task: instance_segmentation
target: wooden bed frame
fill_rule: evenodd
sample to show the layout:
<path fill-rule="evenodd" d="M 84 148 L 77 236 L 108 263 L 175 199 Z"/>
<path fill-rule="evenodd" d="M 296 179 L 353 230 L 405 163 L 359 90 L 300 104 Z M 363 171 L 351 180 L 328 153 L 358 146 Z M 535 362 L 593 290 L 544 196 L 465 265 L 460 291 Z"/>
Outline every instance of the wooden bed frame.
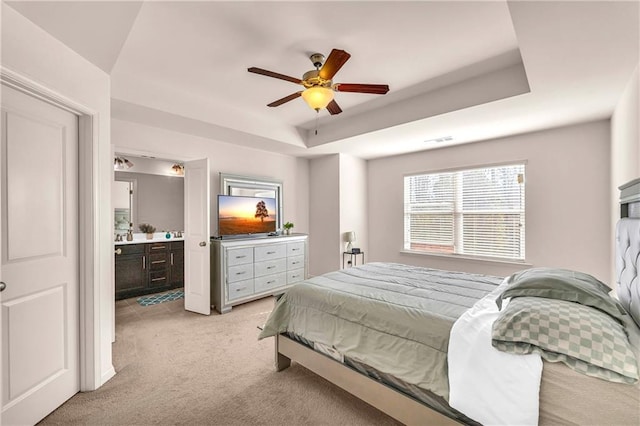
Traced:
<path fill-rule="evenodd" d="M 281 334 L 275 337 L 275 365 L 278 372 L 289 367 L 292 360 L 390 416 L 407 425 L 459 425 L 460 423 L 434 410 L 412 398 L 396 390 L 358 372 L 341 363 Z"/>

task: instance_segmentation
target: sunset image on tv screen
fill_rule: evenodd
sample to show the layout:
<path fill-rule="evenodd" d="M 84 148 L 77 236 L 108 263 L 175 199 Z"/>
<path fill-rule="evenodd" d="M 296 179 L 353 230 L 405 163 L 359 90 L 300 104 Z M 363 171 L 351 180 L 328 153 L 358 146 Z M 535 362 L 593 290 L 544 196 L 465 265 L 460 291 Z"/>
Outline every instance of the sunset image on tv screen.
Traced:
<path fill-rule="evenodd" d="M 219 231 L 220 235 L 266 233 L 275 232 L 276 228 L 276 203 L 274 198 L 242 197 L 220 196 L 218 200 L 219 204 Z"/>

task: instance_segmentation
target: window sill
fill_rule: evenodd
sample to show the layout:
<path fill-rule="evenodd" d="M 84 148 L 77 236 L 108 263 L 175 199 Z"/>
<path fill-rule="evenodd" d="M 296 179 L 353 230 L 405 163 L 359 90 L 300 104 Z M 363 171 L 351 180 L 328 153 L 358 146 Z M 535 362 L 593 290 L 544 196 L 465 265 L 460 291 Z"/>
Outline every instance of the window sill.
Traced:
<path fill-rule="evenodd" d="M 524 261 L 511 260 L 495 258 L 471 256 L 467 255 L 451 254 L 432 253 L 410 250 L 401 250 L 400 253 L 402 254 L 422 256 L 442 258 L 452 260 L 458 260 L 471 261 L 483 263 L 488 263 L 508 265 L 515 265 L 525 267 L 532 267 L 533 265 Z"/>

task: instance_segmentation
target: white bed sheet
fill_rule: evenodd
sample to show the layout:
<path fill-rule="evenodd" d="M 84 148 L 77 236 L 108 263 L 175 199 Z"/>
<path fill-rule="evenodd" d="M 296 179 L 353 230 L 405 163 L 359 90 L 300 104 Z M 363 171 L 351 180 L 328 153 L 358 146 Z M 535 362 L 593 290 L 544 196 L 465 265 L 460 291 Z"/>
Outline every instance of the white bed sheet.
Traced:
<path fill-rule="evenodd" d="M 495 300 L 506 284 L 504 281 L 498 288 L 477 302 L 457 320 L 451 330 L 448 357 L 450 396 L 449 405 L 471 418 L 485 425 L 537 425 L 539 413 L 539 397 L 542 372 L 542 359 L 538 354 L 518 355 L 501 352 L 493 347 L 491 343 L 492 325 L 499 313 Z"/>

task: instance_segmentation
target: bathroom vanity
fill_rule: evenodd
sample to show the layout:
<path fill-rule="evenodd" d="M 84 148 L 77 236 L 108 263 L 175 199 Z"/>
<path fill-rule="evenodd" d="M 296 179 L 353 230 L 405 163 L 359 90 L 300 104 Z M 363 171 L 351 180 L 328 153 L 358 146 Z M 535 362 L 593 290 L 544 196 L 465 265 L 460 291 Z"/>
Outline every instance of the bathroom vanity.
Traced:
<path fill-rule="evenodd" d="M 184 243 L 183 238 L 175 238 L 167 239 L 162 236 L 149 240 L 119 241 L 115 243 L 115 300 L 159 292 L 184 286 Z"/>

